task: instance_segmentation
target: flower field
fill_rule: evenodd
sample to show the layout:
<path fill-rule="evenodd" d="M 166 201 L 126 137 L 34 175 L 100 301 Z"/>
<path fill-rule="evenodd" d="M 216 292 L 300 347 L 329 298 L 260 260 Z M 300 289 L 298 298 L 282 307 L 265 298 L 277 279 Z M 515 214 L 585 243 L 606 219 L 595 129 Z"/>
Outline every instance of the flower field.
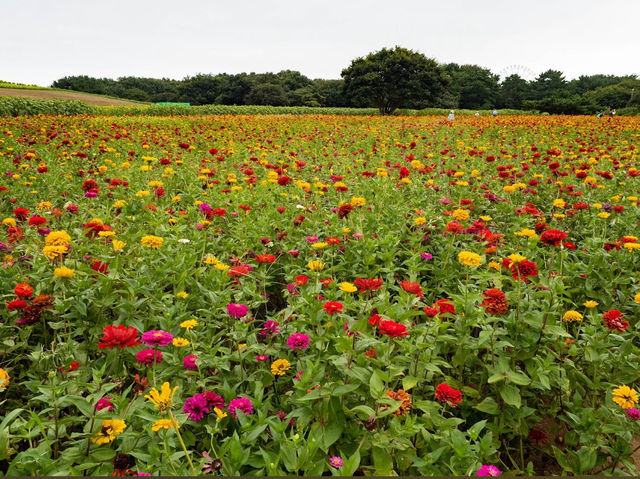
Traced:
<path fill-rule="evenodd" d="M 640 344 L 640 239 L 640 119 L 531 116 L 466 117 L 451 123 L 430 117 L 264 116 L 154 117 L 149 116 L 0 117 L 0 251 L 3 306 L 0 325 L 0 472 L 11 475 L 450 475 L 637 473 L 632 458 L 640 431 L 638 399 Z"/>

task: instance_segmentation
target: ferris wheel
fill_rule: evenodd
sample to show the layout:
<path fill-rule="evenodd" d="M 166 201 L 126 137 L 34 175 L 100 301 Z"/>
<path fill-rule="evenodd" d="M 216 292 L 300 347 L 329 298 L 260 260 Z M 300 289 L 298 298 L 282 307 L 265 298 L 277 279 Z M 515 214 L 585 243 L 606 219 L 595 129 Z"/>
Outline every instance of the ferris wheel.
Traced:
<path fill-rule="evenodd" d="M 504 68 L 499 72 L 500 80 L 502 81 L 511 75 L 517 74 L 518 75 L 525 80 L 529 82 L 533 81 L 536 77 L 536 73 L 531 69 L 523 65 L 509 65 Z"/>

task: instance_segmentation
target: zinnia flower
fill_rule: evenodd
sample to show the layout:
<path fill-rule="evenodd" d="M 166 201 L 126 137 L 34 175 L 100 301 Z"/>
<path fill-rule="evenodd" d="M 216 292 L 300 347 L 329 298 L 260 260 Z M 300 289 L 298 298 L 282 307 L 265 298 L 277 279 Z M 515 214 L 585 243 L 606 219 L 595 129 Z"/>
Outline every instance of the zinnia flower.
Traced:
<path fill-rule="evenodd" d="M 613 390 L 612 397 L 613 401 L 624 409 L 627 409 L 635 406 L 638 402 L 638 394 L 636 390 L 629 387 L 629 386 L 623 385 Z"/>
<path fill-rule="evenodd" d="M 154 422 L 152 426 L 152 430 L 154 431 L 158 431 L 161 429 L 167 430 L 170 429 L 175 429 L 174 424 L 172 420 L 168 419 L 159 419 Z M 179 424 L 175 424 L 176 425 L 179 429 Z"/>
<path fill-rule="evenodd" d="M 485 309 L 486 313 L 492 315 L 501 315 L 506 313 L 508 309 L 508 302 L 506 296 L 504 292 L 498 289 L 488 289 L 483 294 L 484 298 L 482 305 Z"/>
<path fill-rule="evenodd" d="M 172 390 L 168 382 L 164 382 L 159 392 L 155 387 L 151 389 L 149 395 L 145 395 L 146 400 L 147 399 L 155 405 L 159 412 L 164 413 L 168 411 L 173 405 L 173 398 L 178 387 L 179 386 L 175 386 Z"/>
<path fill-rule="evenodd" d="M 230 401 L 228 408 L 228 412 L 235 418 L 237 418 L 237 410 L 242 411 L 246 415 L 253 414 L 253 407 L 251 402 L 248 398 L 244 397 L 239 397 Z"/>
<path fill-rule="evenodd" d="M 410 411 L 412 404 L 411 396 L 408 393 L 401 389 L 395 392 L 390 390 L 386 392 L 387 396 L 396 401 L 401 401 L 402 403 L 401 405 L 393 414 L 397 416 L 402 416 L 406 414 Z"/>
<path fill-rule="evenodd" d="M 303 350 L 309 347 L 310 343 L 309 336 L 305 334 L 299 333 L 292 333 L 287 340 L 287 346 L 294 350 L 297 349 Z"/>
<path fill-rule="evenodd" d="M 0 389 L 3 389 L 7 387 L 10 381 L 10 377 L 7 371 L 1 368 L 0 369 Z"/>
<path fill-rule="evenodd" d="M 624 315 L 618 310 L 609 310 L 603 314 L 603 320 L 606 326 L 610 330 L 614 330 L 619 332 L 623 332 L 629 327 L 629 322 L 623 319 Z"/>
<path fill-rule="evenodd" d="M 437 399 L 441 402 L 446 402 L 455 407 L 463 400 L 461 391 L 453 388 L 445 383 L 441 383 L 436 387 L 435 394 Z"/>
<path fill-rule="evenodd" d="M 99 349 L 110 348 L 108 349 L 118 346 L 122 349 L 126 347 L 141 345 L 138 341 L 138 330 L 134 327 L 128 327 L 121 325 L 114 326 L 112 325 L 104 326 L 103 333 L 103 337 L 98 345 Z"/>
<path fill-rule="evenodd" d="M 69 268 L 64 266 L 60 266 L 62 267 L 55 268 L 54 271 L 54 276 L 60 278 L 70 278 L 74 276 L 75 274 L 75 270 Z"/>
<path fill-rule="evenodd" d="M 400 284 L 401 288 L 408 293 L 416 295 L 419 299 L 423 297 L 423 292 L 421 287 L 419 283 L 412 282 L 408 280 L 403 280 Z"/>
<path fill-rule="evenodd" d="M 337 313 L 341 313 L 343 308 L 343 305 L 339 302 L 334 302 L 330 301 L 324 303 L 323 308 L 327 313 L 331 316 Z"/>
<path fill-rule="evenodd" d="M 540 241 L 548 245 L 556 246 L 560 245 L 561 242 L 569 236 L 564 232 L 559 230 L 555 230 L 551 229 L 552 230 L 547 230 L 542 233 L 540 237 Z"/>
<path fill-rule="evenodd" d="M 583 315 L 576 311 L 571 310 L 566 312 L 565 312 L 562 318 L 563 321 L 568 322 L 582 321 L 583 317 Z"/>
<path fill-rule="evenodd" d="M 26 299 L 30 298 L 33 294 L 34 290 L 33 289 L 29 284 L 25 283 L 19 283 L 15 286 L 14 291 L 14 293 L 21 299 Z"/>
<path fill-rule="evenodd" d="M 227 312 L 231 317 L 239 319 L 244 317 L 248 312 L 248 307 L 243 304 L 231 303 L 227 305 Z"/>
<path fill-rule="evenodd" d="M 165 346 L 172 343 L 173 335 L 167 332 L 160 330 L 151 330 L 142 334 L 141 341 L 146 344 L 152 346 Z"/>
<path fill-rule="evenodd" d="M 408 336 L 407 328 L 405 325 L 389 320 L 385 320 L 380 322 L 378 329 L 379 332 L 390 337 L 397 337 Z"/>
<path fill-rule="evenodd" d="M 339 456 L 334 456 L 330 457 L 329 462 L 330 466 L 336 469 L 339 469 L 343 467 L 344 463 L 343 459 Z"/>
<path fill-rule="evenodd" d="M 146 349 L 139 351 L 136 355 L 136 359 L 140 364 L 148 366 L 153 364 L 155 359 L 155 364 L 160 364 L 162 361 L 162 355 L 161 351 L 152 349 Z"/>
<path fill-rule="evenodd" d="M 116 437 L 124 432 L 124 429 L 127 427 L 125 421 L 115 419 L 117 420 L 103 420 L 101 428 L 97 435 L 91 439 L 93 443 L 100 445 L 109 443 L 115 439 Z"/>
<path fill-rule="evenodd" d="M 114 407 L 112 403 L 111 402 L 112 397 L 104 397 L 97 401 L 97 402 L 95 406 L 96 410 L 100 411 L 101 410 L 106 408 L 109 411 L 113 411 Z"/>
<path fill-rule="evenodd" d="M 156 249 L 163 245 L 164 239 L 160 237 L 152 235 L 146 235 L 141 238 L 141 244 L 146 247 Z"/>
<path fill-rule="evenodd" d="M 285 375 L 290 368 L 290 362 L 285 359 L 278 359 L 272 363 L 271 367 L 271 371 L 274 376 L 280 376 Z"/>
<path fill-rule="evenodd" d="M 502 472 L 496 466 L 490 465 L 482 465 L 480 469 L 476 472 L 477 476 L 484 477 L 492 477 L 499 476 Z"/>
<path fill-rule="evenodd" d="M 196 394 L 185 401 L 183 408 L 183 412 L 188 413 L 190 419 L 196 422 L 200 422 L 203 418 L 205 414 L 209 413 L 209 409 L 207 401 L 203 394 Z"/>
<path fill-rule="evenodd" d="M 640 410 L 636 408 L 632 407 L 624 410 L 625 414 L 628 419 L 636 421 L 640 420 Z"/>
<path fill-rule="evenodd" d="M 458 261 L 462 264 L 467 265 L 465 266 L 475 267 L 479 266 L 482 262 L 482 257 L 475 253 L 467 251 L 461 251 L 458 256 Z"/>
<path fill-rule="evenodd" d="M 198 358 L 198 356 L 194 355 L 187 355 L 183 360 L 183 368 L 187 370 L 198 370 L 198 367 L 195 362 Z"/>

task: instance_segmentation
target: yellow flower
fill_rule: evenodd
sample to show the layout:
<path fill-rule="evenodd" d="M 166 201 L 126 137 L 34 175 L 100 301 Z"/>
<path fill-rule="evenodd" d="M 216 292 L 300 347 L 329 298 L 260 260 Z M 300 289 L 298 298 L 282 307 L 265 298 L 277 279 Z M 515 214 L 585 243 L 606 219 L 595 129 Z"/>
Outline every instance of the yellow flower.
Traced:
<path fill-rule="evenodd" d="M 634 243 L 626 242 L 622 245 L 628 250 L 631 251 L 635 250 L 640 249 L 640 244 L 638 243 Z"/>
<path fill-rule="evenodd" d="M 535 231 L 535 230 L 525 228 L 520 231 L 514 233 L 515 235 L 519 237 L 538 238 L 538 236 Z"/>
<path fill-rule="evenodd" d="M 127 426 L 124 420 L 114 419 L 116 420 L 103 420 L 101 428 L 97 435 L 91 439 L 93 443 L 100 445 L 109 443 L 114 440 L 117 436 L 121 434 Z"/>
<path fill-rule="evenodd" d="M 414 220 L 414 224 L 417 226 L 419 226 L 424 225 L 427 221 L 425 217 L 416 217 Z"/>
<path fill-rule="evenodd" d="M 347 282 L 343 282 L 339 284 L 339 289 L 344 292 L 348 293 L 352 293 L 357 291 L 357 287 L 356 287 L 351 283 Z"/>
<path fill-rule="evenodd" d="M 559 208 L 563 208 L 566 206 L 566 202 L 562 199 L 555 199 L 553 202 L 553 206 Z"/>
<path fill-rule="evenodd" d="M 582 321 L 583 317 L 583 315 L 578 312 L 573 310 L 568 310 L 570 311 L 565 312 L 563 316 L 562 315 L 562 320 L 566 322 Z"/>
<path fill-rule="evenodd" d="M 273 375 L 277 376 L 281 376 L 285 374 L 289 370 L 291 365 L 289 361 L 285 359 L 278 359 L 272 363 L 271 367 L 271 371 Z"/>
<path fill-rule="evenodd" d="M 116 233 L 113 231 L 100 231 L 98 234 L 99 237 L 110 237 L 115 236 Z"/>
<path fill-rule="evenodd" d="M 467 251 L 461 251 L 458 256 L 458 261 L 462 264 L 468 266 L 475 267 L 479 266 L 482 262 L 482 257 L 475 253 Z"/>
<path fill-rule="evenodd" d="M 117 200 L 113 205 L 114 208 L 121 208 L 125 206 L 126 205 L 126 201 L 124 200 Z"/>
<path fill-rule="evenodd" d="M 245 343 L 239 343 L 237 347 L 238 350 L 240 350 L 246 347 L 248 345 Z"/>
<path fill-rule="evenodd" d="M 612 397 L 613 401 L 619 405 L 624 409 L 630 408 L 634 406 L 638 403 L 638 396 L 637 391 L 625 385 L 623 385 L 613 390 Z"/>
<path fill-rule="evenodd" d="M 512 254 L 507 257 L 514 263 L 518 263 L 527 259 L 523 256 L 518 254 Z"/>
<path fill-rule="evenodd" d="M 493 261 L 492 261 L 488 263 L 489 268 L 499 271 L 501 270 L 501 264 L 497 262 Z"/>
<path fill-rule="evenodd" d="M 43 249 L 43 254 L 49 259 L 54 259 L 61 255 L 66 253 L 68 251 L 66 246 L 45 246 Z"/>
<path fill-rule="evenodd" d="M 51 202 L 47 201 L 42 201 L 38 203 L 36 208 L 40 211 L 45 211 L 51 209 L 53 205 L 52 204 Z"/>
<path fill-rule="evenodd" d="M 6 370 L 0 368 L 0 389 L 3 389 L 7 387 L 10 381 L 10 377 Z"/>
<path fill-rule="evenodd" d="M 604 212 L 597 213 L 599 214 L 597 216 L 604 219 L 608 218 L 610 215 L 610 213 L 606 212 L 602 211 Z"/>
<path fill-rule="evenodd" d="M 188 345 L 189 343 L 189 341 L 187 339 L 179 337 L 175 337 L 173 340 L 173 345 L 177 347 L 184 347 Z"/>
<path fill-rule="evenodd" d="M 149 248 L 159 248 L 163 243 L 164 239 L 160 237 L 152 235 L 146 235 L 141 238 L 141 244 Z"/>
<path fill-rule="evenodd" d="M 637 293 L 634 297 L 634 301 L 636 304 L 640 304 L 640 293 Z"/>
<path fill-rule="evenodd" d="M 71 237 L 66 231 L 62 230 L 60 231 L 53 231 L 49 233 L 45 239 L 46 246 L 69 246 L 71 242 Z"/>
<path fill-rule="evenodd" d="M 229 269 L 230 266 L 219 262 L 214 265 L 215 270 L 216 269 L 222 271 Z"/>
<path fill-rule="evenodd" d="M 15 227 L 17 223 L 16 222 L 14 218 L 6 218 L 2 221 L 3 225 L 10 227 Z"/>
<path fill-rule="evenodd" d="M 112 242 L 112 246 L 115 252 L 117 252 L 123 249 L 126 245 L 126 243 L 122 241 L 114 239 Z"/>
<path fill-rule="evenodd" d="M 152 402 L 157 408 L 161 413 L 167 412 L 173 405 L 173 398 L 178 386 L 174 387 L 172 391 L 169 382 L 164 382 L 161 387 L 161 391 L 158 391 L 155 387 L 150 390 L 150 394 L 145 396 L 145 398 Z"/>
<path fill-rule="evenodd" d="M 204 259 L 204 263 L 210 265 L 215 265 L 221 262 L 215 257 L 211 255 L 206 255 Z"/>
<path fill-rule="evenodd" d="M 180 322 L 180 327 L 190 330 L 198 324 L 196 320 L 190 319 L 191 320 L 186 320 L 181 323 Z"/>
<path fill-rule="evenodd" d="M 190 295 L 184 291 L 179 291 L 181 292 L 176 293 L 176 297 L 177 296 L 180 298 L 185 299 Z"/>
<path fill-rule="evenodd" d="M 152 430 L 155 431 L 159 431 L 160 429 L 164 429 L 166 430 L 171 429 L 175 429 L 174 426 L 173 421 L 169 419 L 160 419 L 156 421 L 155 421 L 153 425 L 152 426 Z M 176 424 L 176 425 L 179 429 L 179 425 Z"/>
<path fill-rule="evenodd" d="M 470 216 L 468 211 L 464 209 L 457 209 L 453 211 L 452 216 L 455 220 L 460 221 L 466 221 L 469 217 Z"/>
<path fill-rule="evenodd" d="M 351 201 L 351 205 L 355 207 L 363 207 L 366 205 L 366 201 L 364 197 L 352 197 Z"/>
<path fill-rule="evenodd" d="M 308 263 L 308 268 L 313 271 L 320 271 L 324 268 L 325 264 L 318 260 L 313 260 Z"/>
<path fill-rule="evenodd" d="M 328 247 L 328 243 L 324 242 L 317 242 L 310 245 L 315 249 L 321 249 L 326 247 L 327 245 Z"/>
<path fill-rule="evenodd" d="M 74 276 L 75 272 L 75 270 L 69 268 L 64 266 L 60 266 L 62 267 L 55 268 L 54 271 L 54 276 L 60 278 L 70 278 Z"/>
<path fill-rule="evenodd" d="M 599 303 L 595 301 L 591 300 L 589 300 L 585 302 L 582 305 L 589 309 L 595 308 Z"/>
<path fill-rule="evenodd" d="M 480 216 L 479 218 L 483 221 L 487 222 L 492 220 L 493 218 L 490 216 Z"/>
<path fill-rule="evenodd" d="M 214 411 L 217 417 L 217 419 L 218 421 L 222 419 L 227 416 L 227 413 L 223 412 L 223 411 L 216 407 L 214 407 Z"/>

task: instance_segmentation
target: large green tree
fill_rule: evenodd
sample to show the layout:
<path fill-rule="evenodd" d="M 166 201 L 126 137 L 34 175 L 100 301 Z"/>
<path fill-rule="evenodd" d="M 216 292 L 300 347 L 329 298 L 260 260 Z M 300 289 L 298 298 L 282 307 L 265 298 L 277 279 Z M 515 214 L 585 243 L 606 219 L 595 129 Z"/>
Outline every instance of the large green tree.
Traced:
<path fill-rule="evenodd" d="M 522 108 L 522 102 L 527 99 L 531 89 L 527 81 L 517 74 L 512 74 L 504 79 L 500 86 L 499 99 L 499 106 L 503 108 L 518 109 Z"/>
<path fill-rule="evenodd" d="M 350 66 L 342 71 L 345 93 L 352 103 L 357 106 L 377 107 L 383 116 L 391 114 L 398 108 L 423 108 L 434 105 L 439 97 L 443 94 L 448 84 L 448 78 L 444 70 L 435 60 L 431 59 L 420 53 L 397 46 L 393 49 L 383 49 L 352 61 Z"/>
<path fill-rule="evenodd" d="M 451 63 L 444 67 L 447 73 L 451 78 L 451 83 L 449 89 L 458 99 L 458 107 L 466 109 L 489 109 L 495 107 L 498 97 L 499 90 L 498 75 L 493 74 L 490 70 L 476 65 L 459 65 L 455 63 Z"/>

